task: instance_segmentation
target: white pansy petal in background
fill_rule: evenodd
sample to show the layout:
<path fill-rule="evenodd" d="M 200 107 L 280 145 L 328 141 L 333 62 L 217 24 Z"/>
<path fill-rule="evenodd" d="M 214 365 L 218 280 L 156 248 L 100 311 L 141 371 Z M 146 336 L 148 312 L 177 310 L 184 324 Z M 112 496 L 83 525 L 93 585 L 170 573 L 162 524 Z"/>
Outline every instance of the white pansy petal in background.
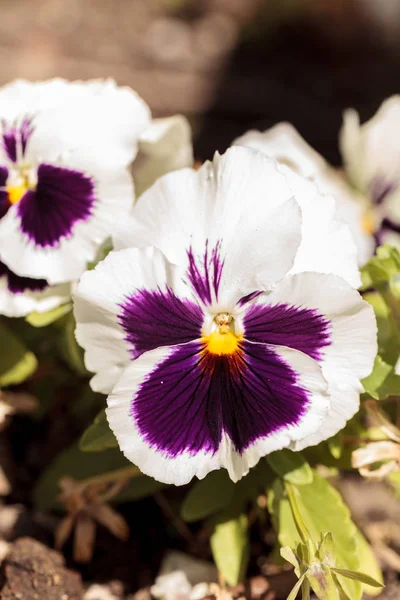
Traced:
<path fill-rule="evenodd" d="M 319 362 L 324 376 L 328 383 L 329 389 L 331 408 L 320 429 L 306 439 L 296 442 L 293 446 L 294 450 L 316 444 L 338 432 L 357 411 L 359 407 L 359 395 L 363 390 L 360 381 L 371 373 L 377 351 L 376 324 L 372 307 L 362 299 L 359 293 L 338 276 L 312 273 L 304 273 L 287 277 L 269 294 L 261 296 L 268 306 L 281 303 L 315 310 L 329 322 L 329 343 L 322 348 Z M 257 299 L 257 303 L 262 301 Z"/>
<path fill-rule="evenodd" d="M 358 287 L 361 283 L 358 265 L 357 247 L 348 225 L 337 218 L 337 205 L 334 198 L 319 192 L 316 185 L 293 172 L 289 167 L 280 166 L 281 171 L 285 174 L 295 197 L 301 208 L 302 214 L 302 239 L 291 274 L 307 271 L 313 271 L 321 273 L 332 273 L 340 276 L 354 287 Z"/>
<path fill-rule="evenodd" d="M 323 202 L 327 196 L 334 198 L 336 203 L 336 217 L 348 225 L 353 236 L 357 247 L 359 265 L 363 265 L 374 252 L 375 244 L 371 231 L 364 229 L 365 222 L 366 199 L 351 188 L 335 169 L 305 141 L 293 126 L 288 123 L 280 123 L 263 132 L 252 130 L 235 140 L 233 144 L 253 148 L 277 160 L 279 164 L 312 181 L 323 195 L 318 201 Z M 318 219 L 315 217 L 315 230 L 318 226 Z M 315 231 L 316 235 L 322 238 L 322 233 Z M 331 200 L 327 199 L 327 203 L 331 205 Z M 318 210 L 323 211 L 322 206 Z M 327 208 L 327 214 L 331 210 Z"/>
<path fill-rule="evenodd" d="M 190 303 L 186 296 L 191 291 L 182 284 L 182 274 L 176 266 L 170 265 L 161 252 L 153 248 L 145 249 L 128 249 L 111 253 L 91 271 L 86 272 L 82 277 L 74 297 L 75 315 L 77 324 L 76 335 L 78 342 L 85 350 L 85 364 L 89 371 L 96 373 L 91 386 L 98 391 L 107 393 L 111 391 L 123 369 L 140 353 L 163 344 L 163 340 L 166 335 L 177 343 L 194 339 L 201 336 L 202 317 L 200 309 Z M 182 338 L 172 330 L 175 325 L 180 325 L 184 330 Z M 135 328 L 130 327 L 130 323 L 134 316 Z M 192 311 L 195 322 L 191 323 Z M 167 287 L 174 292 L 167 293 Z"/>
<path fill-rule="evenodd" d="M 301 220 L 300 209 L 284 176 L 278 172 L 276 162 L 251 149 L 237 147 L 229 149 L 223 156 L 216 155 L 212 163 L 206 163 L 197 171 L 187 169 L 166 175 L 159 180 L 141 196 L 133 212 L 133 219 L 114 235 L 114 244 L 118 248 L 136 245 L 143 247 L 153 245 L 161 249 L 170 261 L 187 269 L 189 255 L 181 250 L 192 248 L 196 261 L 203 263 L 206 242 L 210 257 L 214 251 L 218 255 L 218 259 L 224 266 L 224 277 L 220 287 L 220 298 L 222 303 L 233 304 L 242 296 L 257 289 L 258 276 L 266 286 L 270 286 L 283 277 L 291 268 L 301 239 Z"/>
<path fill-rule="evenodd" d="M 232 480 L 236 481 L 248 473 L 249 469 L 268 453 L 288 446 L 294 440 L 302 439 L 313 433 L 320 425 L 329 407 L 325 381 L 317 364 L 303 353 L 277 347 L 273 353 L 260 344 L 250 344 L 251 349 L 246 357 L 252 367 L 262 367 L 257 378 L 250 369 L 242 366 L 240 382 L 227 389 L 221 380 L 223 365 L 218 359 L 210 359 L 215 369 L 210 373 L 201 356 L 201 344 L 193 342 L 170 348 L 158 349 L 145 353 L 125 370 L 108 399 L 107 418 L 124 454 L 145 473 L 163 482 L 181 485 L 188 483 L 193 477 L 203 478 L 212 470 L 226 468 Z M 278 389 L 288 385 L 288 393 L 301 396 L 308 406 L 295 424 L 285 422 L 285 407 L 279 404 Z M 281 424 L 266 435 L 262 434 L 263 428 L 258 424 L 277 420 Z M 285 377 L 295 372 L 300 374 L 294 387 L 290 387 Z M 267 397 L 262 405 L 258 404 L 260 389 Z M 242 412 L 240 400 L 247 397 L 247 409 Z M 283 369 L 280 376 L 275 372 L 279 365 Z M 241 451 L 236 450 L 235 446 L 241 445 Z M 243 433 L 235 435 L 239 428 Z"/>
<path fill-rule="evenodd" d="M 181 115 L 160 119 L 154 119 L 149 126 L 144 130 L 139 139 L 139 153 L 133 165 L 133 173 L 137 198 L 160 177 L 165 174 L 183 168 L 193 166 L 193 152 L 191 128 L 187 119 Z"/>
<path fill-rule="evenodd" d="M 246 133 L 235 140 L 232 145 L 239 146 L 249 147 L 259 151 L 273 158 L 281 164 L 286 165 L 304 177 L 309 179 L 313 179 L 321 175 L 325 169 L 329 168 L 328 164 L 322 156 L 311 147 L 291 124 L 286 122 L 282 122 L 263 132 L 256 130 L 251 130 Z"/>

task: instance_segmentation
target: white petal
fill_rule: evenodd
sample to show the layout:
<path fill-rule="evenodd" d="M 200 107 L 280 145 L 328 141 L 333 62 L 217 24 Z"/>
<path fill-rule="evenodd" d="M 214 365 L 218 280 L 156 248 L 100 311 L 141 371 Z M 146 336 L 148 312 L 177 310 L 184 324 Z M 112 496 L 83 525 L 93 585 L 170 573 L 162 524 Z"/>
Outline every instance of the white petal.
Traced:
<path fill-rule="evenodd" d="M 358 114 L 353 110 L 345 110 L 343 126 L 340 135 L 340 146 L 347 172 L 354 185 L 362 192 L 373 198 L 372 193 L 375 181 L 379 178 L 385 185 L 392 184 L 397 188 L 397 197 L 399 197 L 398 187 L 399 183 L 400 147 L 398 141 L 400 134 L 400 96 L 393 96 L 384 102 L 372 119 L 360 126 Z"/>
<path fill-rule="evenodd" d="M 136 195 L 139 196 L 160 177 L 169 172 L 179 169 L 193 166 L 193 151 L 190 126 L 188 121 L 183 115 L 176 115 L 172 117 L 153 120 L 148 128 L 144 130 L 139 139 L 139 153 L 134 163 L 133 167 Z"/>
<path fill-rule="evenodd" d="M 302 211 L 302 241 L 291 272 L 293 274 L 310 271 L 335 274 L 343 278 L 354 287 L 358 287 L 361 283 L 360 275 L 358 267 L 358 251 L 353 237 L 347 224 L 337 218 L 337 205 L 333 197 L 320 193 L 315 184 L 294 173 L 290 168 L 282 166 L 280 168 L 285 174 Z"/>
<path fill-rule="evenodd" d="M 281 123 L 264 132 L 252 130 L 235 140 L 234 144 L 254 148 L 276 159 L 283 167 L 288 167 L 296 173 L 314 182 L 321 193 L 318 198 L 313 192 L 309 200 L 300 194 L 298 199 L 303 210 L 305 237 L 309 237 L 309 231 L 312 224 L 309 214 L 304 212 L 309 205 L 312 212 L 317 211 L 321 213 L 324 207 L 318 207 L 317 202 L 323 203 L 326 199 L 328 204 L 322 226 L 321 231 L 317 233 L 318 243 L 324 238 L 328 224 L 327 220 L 332 212 L 331 196 L 335 199 L 337 208 L 335 215 L 337 219 L 341 220 L 348 225 L 353 236 L 357 247 L 359 264 L 363 265 L 374 252 L 375 243 L 371 234 L 363 230 L 363 219 L 366 209 L 365 198 L 355 192 L 338 174 L 301 136 L 293 126 L 288 123 Z M 328 247 L 325 253 L 321 247 L 321 259 L 317 265 L 311 265 L 300 270 L 314 270 L 324 272 L 329 272 L 325 259 L 332 252 Z M 332 230 L 328 237 L 332 243 L 336 244 L 334 237 L 339 241 L 340 236 L 349 237 L 337 223 L 332 223 Z M 351 281 L 355 282 L 358 276 L 353 272 L 344 273 L 337 260 L 333 272 Z M 315 214 L 314 223 L 314 231 L 319 227 L 319 217 Z M 314 250 L 310 250 L 309 255 L 314 254 Z M 324 263 L 326 268 L 320 268 Z"/>
<path fill-rule="evenodd" d="M 166 348 L 147 352 L 140 357 L 125 370 L 108 399 L 107 418 L 125 456 L 140 468 L 142 472 L 149 475 L 162 482 L 178 485 L 183 485 L 189 482 L 193 477 L 204 478 L 210 471 L 226 467 L 233 482 L 239 480 L 266 454 L 288 446 L 295 440 L 302 439 L 311 434 L 319 427 L 329 407 L 326 391 L 326 383 L 316 362 L 300 352 L 283 348 L 277 349 L 280 356 L 301 375 L 298 383 L 310 392 L 310 405 L 307 412 L 296 425 L 289 426 L 265 438 L 259 438 L 257 442 L 248 447 L 241 455 L 236 452 L 229 437 L 225 433 L 216 453 L 201 451 L 194 454 L 187 451 L 172 457 L 150 445 L 141 434 L 131 412 L 132 403 L 141 385 L 153 370 L 168 357 L 173 349 Z M 174 435 L 183 435 L 178 426 L 181 422 L 178 415 L 175 423 L 170 426 L 171 441 Z M 174 430 L 175 424 L 178 429 Z"/>
<path fill-rule="evenodd" d="M 314 309 L 326 317 L 331 323 L 331 344 L 323 349 L 323 358 L 320 363 L 324 377 L 328 381 L 331 407 L 330 412 L 317 432 L 293 444 L 296 450 L 315 444 L 336 434 L 357 411 L 359 407 L 359 395 L 363 390 L 360 381 L 371 373 L 375 356 L 377 352 L 376 323 L 372 307 L 361 298 L 360 294 L 339 277 L 313 273 L 302 273 L 284 279 L 273 292 L 265 297 L 268 304 L 282 303 Z"/>
<path fill-rule="evenodd" d="M 206 163 L 197 171 L 187 169 L 164 176 L 142 195 L 133 212 L 133 221 L 127 223 L 114 239 L 115 247 L 144 246 L 153 245 L 161 249 L 171 262 L 186 267 L 188 263 L 187 250 L 191 247 L 200 258 L 204 255 L 206 242 L 211 250 L 221 241 L 220 255 L 224 263 L 220 289 L 220 304 L 231 305 L 240 297 L 259 288 L 258 275 L 266 286 L 270 286 L 284 276 L 292 266 L 296 252 L 300 242 L 301 224 L 299 207 L 284 176 L 279 173 L 275 162 L 250 149 L 237 147 L 229 149 L 223 156 L 216 155 L 212 163 Z"/>
<path fill-rule="evenodd" d="M 148 290 L 166 289 L 167 284 L 179 297 L 185 297 L 187 291 L 181 280 L 181 274 L 177 267 L 170 265 L 161 252 L 152 248 L 145 249 L 128 249 L 117 252 L 111 252 L 94 270 L 85 272 L 79 283 L 74 299 L 74 309 L 77 326 L 76 331 L 77 342 L 85 349 L 85 363 L 88 370 L 97 373 L 91 383 L 94 391 L 110 392 L 122 371 L 132 360 L 131 353 L 133 349 L 126 340 L 126 335 L 118 320 L 121 310 L 121 305 L 128 296 L 141 289 Z"/>

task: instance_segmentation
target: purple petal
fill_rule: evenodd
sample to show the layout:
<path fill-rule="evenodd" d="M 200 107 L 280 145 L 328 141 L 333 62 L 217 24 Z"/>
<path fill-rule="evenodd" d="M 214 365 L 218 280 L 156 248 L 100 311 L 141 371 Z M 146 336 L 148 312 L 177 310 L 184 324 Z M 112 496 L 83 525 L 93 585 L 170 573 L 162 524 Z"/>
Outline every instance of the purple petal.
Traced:
<path fill-rule="evenodd" d="M 169 346 L 189 342 L 200 338 L 203 321 L 203 314 L 199 306 L 190 301 L 178 298 L 168 287 L 165 291 L 157 290 L 139 290 L 127 298 L 121 306 L 122 311 L 118 317 L 118 321 L 126 334 L 125 340 L 131 345 L 131 355 L 135 358 L 144 352 L 163 346 Z"/>
<path fill-rule="evenodd" d="M 10 292 L 14 294 L 22 293 L 27 291 L 34 292 L 39 292 L 43 290 L 48 287 L 48 282 L 42 279 L 34 279 L 25 277 L 21 277 L 12 272 L 4 263 L 0 262 L 0 277 L 7 277 L 7 287 Z"/>
<path fill-rule="evenodd" d="M 0 218 L 2 218 L 7 212 L 10 206 L 8 194 L 6 190 L 2 189 L 0 192 Z M 7 181 L 9 172 L 5 166 L 0 165 L 0 187 L 5 188 Z"/>
<path fill-rule="evenodd" d="M 141 385 L 132 403 L 131 414 L 135 419 L 140 432 L 148 444 L 172 457 L 186 451 L 193 454 L 203 451 L 215 453 L 218 449 L 224 432 L 228 435 L 237 451 L 241 453 L 251 444 L 288 426 L 298 423 L 309 403 L 307 392 L 297 384 L 298 377 L 295 371 L 273 350 L 263 345 L 244 342 L 237 351 L 229 355 L 211 354 L 200 341 L 172 348 L 166 360 L 156 366 Z"/>
<path fill-rule="evenodd" d="M 210 304 L 212 301 L 212 290 L 217 300 L 218 292 L 222 273 L 223 265 L 220 255 L 220 242 L 213 248 L 210 255 L 207 240 L 204 255 L 200 257 L 194 255 L 192 247 L 188 252 L 189 264 L 187 274 L 190 284 L 200 299 L 205 304 Z"/>
<path fill-rule="evenodd" d="M 64 238 L 69 237 L 72 233 L 73 228 L 76 223 L 86 220 L 92 215 L 95 203 L 95 193 L 93 181 L 81 172 L 66 168 L 45 164 L 41 164 L 38 169 L 38 183 L 35 191 L 31 190 L 26 193 L 18 204 L 18 213 L 21 220 L 21 229 L 35 245 L 42 247 L 54 247 Z"/>
<path fill-rule="evenodd" d="M 329 321 L 315 309 L 302 308 L 288 304 L 266 305 L 254 304 L 246 311 L 243 321 L 245 331 L 243 336 L 250 341 L 275 345 L 285 346 L 303 352 L 315 360 L 320 360 L 322 356 L 322 350 L 331 343 L 329 332 L 330 328 Z"/>
<path fill-rule="evenodd" d="M 24 156 L 29 139 L 34 130 L 33 119 L 26 117 L 18 128 L 15 124 L 11 125 L 4 121 L 2 123 L 3 131 L 2 135 L 3 147 L 7 156 L 12 162 L 16 162 L 18 158 L 18 144 L 20 144 L 20 149 L 22 157 Z"/>

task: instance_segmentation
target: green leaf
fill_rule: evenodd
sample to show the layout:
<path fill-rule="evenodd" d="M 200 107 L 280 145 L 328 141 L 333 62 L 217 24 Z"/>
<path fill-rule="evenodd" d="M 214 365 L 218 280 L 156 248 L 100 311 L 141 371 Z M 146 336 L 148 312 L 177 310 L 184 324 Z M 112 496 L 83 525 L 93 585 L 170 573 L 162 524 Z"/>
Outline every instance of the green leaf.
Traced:
<path fill-rule="evenodd" d="M 386 303 L 380 293 L 376 292 L 371 292 L 363 295 L 363 298 L 373 307 L 378 327 L 378 353 L 383 360 L 388 364 L 394 366 L 400 354 L 400 333 L 394 318 Z"/>
<path fill-rule="evenodd" d="M 299 580 L 297 582 L 291 591 L 287 598 L 287 600 L 296 600 L 298 593 L 300 590 L 302 585 L 305 578 L 305 574 L 303 574 Z"/>
<path fill-rule="evenodd" d="M 370 545 L 360 530 L 357 530 L 356 539 L 356 545 L 358 550 L 360 566 L 364 572 L 368 573 L 375 581 L 383 583 L 383 576 L 375 555 Z M 380 590 L 364 583 L 363 587 L 364 593 L 373 596 L 380 594 Z"/>
<path fill-rule="evenodd" d="M 61 356 L 71 369 L 81 376 L 87 376 L 88 374 L 84 362 L 84 355 L 83 351 L 78 344 L 75 337 L 75 332 L 76 324 L 72 312 L 64 326 L 61 330 L 61 334 L 59 340 L 59 347 Z"/>
<path fill-rule="evenodd" d="M 318 473 L 315 471 L 312 484 L 297 486 L 297 503 L 303 520 L 313 540 L 318 543 L 322 534 L 331 531 L 334 543 L 336 562 L 339 568 L 344 568 L 357 570 L 360 566 L 359 559 L 359 546 L 358 529 L 351 520 L 349 511 L 338 492 Z M 295 548 L 301 541 L 300 536 L 293 517 L 293 513 L 282 482 L 278 479 L 275 483 L 269 505 L 273 518 L 274 527 L 277 531 L 280 545 Z M 361 599 L 362 589 L 360 583 L 348 580 L 342 580 L 342 584 L 352 600 L 357 600 Z"/>
<path fill-rule="evenodd" d="M 194 483 L 185 498 L 181 508 L 181 516 L 185 521 L 190 522 L 199 520 L 214 514 L 219 511 L 228 507 L 232 500 L 235 488 L 235 485 L 230 478 L 226 470 L 218 470 L 210 473 L 203 479 Z"/>
<path fill-rule="evenodd" d="M 93 422 L 85 431 L 82 436 L 79 443 L 79 448 L 84 452 L 98 452 L 110 448 L 118 447 L 118 443 L 107 421 L 105 409 L 102 409 Z"/>
<path fill-rule="evenodd" d="M 300 567 L 299 562 L 294 552 L 293 551 L 289 546 L 285 546 L 280 548 L 280 553 L 281 557 L 294 566 L 294 570 L 296 575 L 299 577 L 300 575 Z"/>
<path fill-rule="evenodd" d="M 26 318 L 27 322 L 34 327 L 44 327 L 53 323 L 70 312 L 72 309 L 72 302 L 67 303 L 63 304 L 52 310 L 44 313 L 34 312 L 30 313 Z"/>
<path fill-rule="evenodd" d="M 272 453 L 266 457 L 268 463 L 275 473 L 287 481 L 296 485 L 310 484 L 313 479 L 313 473 L 311 468 L 300 452 L 295 452 L 285 449 Z"/>
<path fill-rule="evenodd" d="M 242 514 L 232 517 L 222 514 L 214 526 L 214 530 L 210 538 L 211 548 L 215 564 L 229 585 L 235 585 L 242 581 L 246 572 L 250 555 L 248 535 L 248 520 L 246 515 Z"/>
<path fill-rule="evenodd" d="M 373 287 L 377 287 L 391 280 L 391 278 L 400 272 L 400 255 L 397 249 L 389 245 L 385 244 L 376 249 L 376 256 L 372 257 L 361 269 L 362 286 L 360 290 L 365 290 Z"/>
<path fill-rule="evenodd" d="M 343 451 L 343 437 L 342 432 L 340 432 L 326 441 L 330 452 L 333 457 L 338 460 L 341 458 Z"/>
<path fill-rule="evenodd" d="M 84 479 L 105 473 L 131 465 L 118 448 L 107 450 L 101 453 L 85 453 L 80 450 L 77 442 L 70 447 L 59 454 L 42 474 L 39 479 L 34 490 L 33 497 L 34 502 L 39 509 L 51 509 L 56 507 L 60 508 L 57 499 L 59 492 L 59 488 L 58 483 L 60 478 L 66 475 L 70 476 L 77 480 Z"/>
<path fill-rule="evenodd" d="M 0 323 L 0 387 L 6 387 L 10 385 L 16 385 L 21 383 L 33 374 L 37 367 L 37 360 L 34 354 L 28 350 L 20 340 L 4 325 Z"/>
<path fill-rule="evenodd" d="M 373 370 L 369 376 L 365 378 L 362 382 L 365 392 L 371 396 L 375 399 L 381 399 L 381 395 L 380 390 L 384 384 L 389 375 L 394 372 L 393 366 L 387 364 L 378 354 L 375 359 Z"/>
<path fill-rule="evenodd" d="M 335 573 L 347 578 L 358 581 L 365 584 L 369 586 L 381 588 L 383 585 L 382 583 L 377 581 L 370 576 L 360 572 L 345 569 L 335 568 L 331 568 Z"/>

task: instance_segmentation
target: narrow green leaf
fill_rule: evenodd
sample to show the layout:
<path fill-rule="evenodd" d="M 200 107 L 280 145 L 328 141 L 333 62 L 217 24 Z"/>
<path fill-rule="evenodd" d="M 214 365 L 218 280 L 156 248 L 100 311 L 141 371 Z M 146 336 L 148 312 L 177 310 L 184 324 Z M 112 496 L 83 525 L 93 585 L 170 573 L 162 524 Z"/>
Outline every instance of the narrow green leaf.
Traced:
<path fill-rule="evenodd" d="M 218 470 L 210 473 L 203 479 L 193 484 L 185 498 L 181 508 L 181 516 L 185 521 L 190 522 L 200 520 L 228 507 L 232 500 L 235 488 L 235 485 L 230 478 L 226 470 Z"/>
<path fill-rule="evenodd" d="M 107 421 L 105 409 L 102 409 L 93 422 L 85 431 L 82 436 L 79 443 L 79 448 L 84 452 L 98 452 L 110 448 L 118 447 L 118 443 Z"/>
<path fill-rule="evenodd" d="M 358 549 L 359 559 L 360 565 L 363 571 L 368 573 L 372 578 L 379 582 L 383 583 L 383 576 L 375 555 L 370 545 L 359 529 L 356 536 L 356 545 Z M 379 595 L 381 590 L 367 584 L 363 584 L 364 593 L 373 596 Z"/>
<path fill-rule="evenodd" d="M 364 573 L 345 569 L 337 568 L 332 567 L 332 571 L 347 578 L 358 581 L 370 586 L 380 588 L 384 585 L 370 576 Z"/>
<path fill-rule="evenodd" d="M 289 546 L 285 546 L 280 548 L 280 554 L 284 559 L 295 567 L 295 571 L 299 569 L 299 563 L 297 558 L 293 551 Z M 296 573 L 298 576 L 300 575 Z"/>
<path fill-rule="evenodd" d="M 291 591 L 287 598 L 287 600 L 296 600 L 298 593 L 300 590 L 302 585 L 305 578 L 305 574 L 303 574 L 299 580 L 297 582 Z"/>
<path fill-rule="evenodd" d="M 52 310 L 44 313 L 34 312 L 30 313 L 26 318 L 27 322 L 34 327 L 44 327 L 53 323 L 70 312 L 72 309 L 72 302 L 67 303 L 63 304 Z"/>
<path fill-rule="evenodd" d="M 16 385 L 21 383 L 33 374 L 37 367 L 37 361 L 35 355 L 27 349 L 21 341 L 4 325 L 0 323 L 0 387 L 6 387 L 10 385 Z"/>
<path fill-rule="evenodd" d="M 249 559 L 248 520 L 246 515 L 242 514 L 231 518 L 226 514 L 226 521 L 223 514 L 221 515 L 219 521 L 215 523 L 214 530 L 211 536 L 210 542 L 214 561 L 218 569 L 222 574 L 229 585 L 235 585 L 242 581 L 246 572 Z"/>
<path fill-rule="evenodd" d="M 311 468 L 303 456 L 300 452 L 293 452 L 287 449 L 285 449 L 269 454 L 266 458 L 268 463 L 275 473 L 289 482 L 298 485 L 310 484 L 313 479 L 313 473 Z"/>

